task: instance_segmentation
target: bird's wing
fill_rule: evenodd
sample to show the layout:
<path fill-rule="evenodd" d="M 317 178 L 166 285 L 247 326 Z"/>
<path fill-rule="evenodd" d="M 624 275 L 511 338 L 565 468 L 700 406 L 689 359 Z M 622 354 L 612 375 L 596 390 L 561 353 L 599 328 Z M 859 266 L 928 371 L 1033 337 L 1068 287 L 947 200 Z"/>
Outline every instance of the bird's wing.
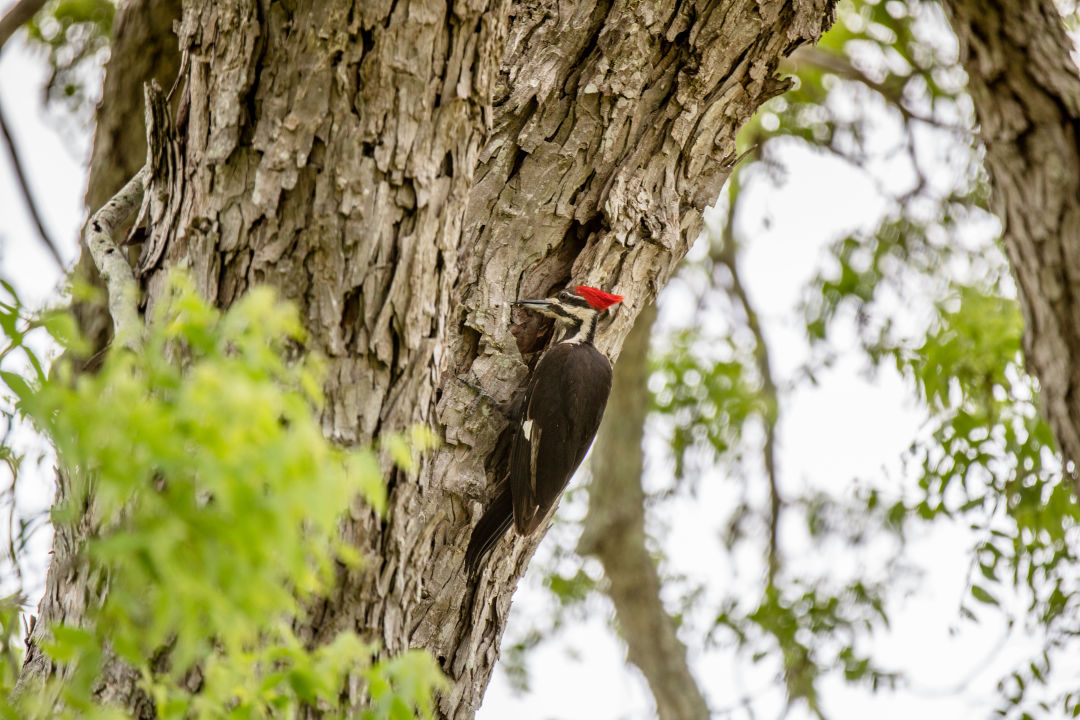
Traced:
<path fill-rule="evenodd" d="M 590 345 L 566 345 L 555 346 L 542 357 L 534 372 L 526 393 L 521 421 L 511 446 L 510 481 L 516 528 L 521 535 L 530 534 L 547 516 L 585 455 L 597 431 L 610 390 L 610 364 L 600 352 Z"/>

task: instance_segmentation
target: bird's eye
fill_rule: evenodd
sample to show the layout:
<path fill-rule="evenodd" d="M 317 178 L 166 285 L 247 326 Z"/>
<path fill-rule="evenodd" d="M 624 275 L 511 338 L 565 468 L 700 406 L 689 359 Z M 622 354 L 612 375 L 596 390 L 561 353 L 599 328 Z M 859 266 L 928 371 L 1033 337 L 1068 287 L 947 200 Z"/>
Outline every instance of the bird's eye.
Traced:
<path fill-rule="evenodd" d="M 562 291 L 558 294 L 558 298 L 562 300 L 567 300 L 570 298 L 570 294 L 566 291 Z"/>

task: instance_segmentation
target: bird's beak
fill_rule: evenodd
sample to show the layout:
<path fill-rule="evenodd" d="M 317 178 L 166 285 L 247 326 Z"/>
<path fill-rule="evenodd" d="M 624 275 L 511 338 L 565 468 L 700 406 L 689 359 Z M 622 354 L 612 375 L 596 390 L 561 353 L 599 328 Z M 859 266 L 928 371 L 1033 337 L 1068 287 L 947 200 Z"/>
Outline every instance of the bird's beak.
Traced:
<path fill-rule="evenodd" d="M 551 300 L 543 299 L 519 299 L 511 303 L 513 306 L 542 312 L 549 308 L 552 304 Z"/>

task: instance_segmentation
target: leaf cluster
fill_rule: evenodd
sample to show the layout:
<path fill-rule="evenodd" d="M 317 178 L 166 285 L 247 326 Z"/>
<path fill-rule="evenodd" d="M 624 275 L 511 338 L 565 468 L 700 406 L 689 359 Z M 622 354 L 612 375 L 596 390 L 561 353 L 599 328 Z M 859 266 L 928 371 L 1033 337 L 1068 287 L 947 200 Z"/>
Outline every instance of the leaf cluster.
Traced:
<path fill-rule="evenodd" d="M 839 668 L 846 682 L 868 684 L 872 689 L 895 688 L 899 676 L 878 666 L 859 646 L 861 635 L 888 621 L 885 606 L 885 586 L 855 581 L 831 591 L 827 590 L 828 580 L 820 580 L 804 584 L 796 580 L 783 588 L 774 585 L 767 587 L 756 607 L 742 608 L 736 599 L 727 599 L 716 618 L 713 635 L 719 637 L 718 631 L 725 630 L 734 637 L 738 648 L 747 652 L 755 663 L 771 660 L 779 665 L 790 703 L 801 699 L 817 716 L 822 714 L 819 693 L 819 684 L 824 674 L 834 668 Z"/>
<path fill-rule="evenodd" d="M 719 338 L 706 349 L 699 341 L 699 330 L 682 330 L 669 334 L 663 351 L 652 355 L 650 380 L 651 412 L 663 415 L 669 424 L 669 443 L 675 463 L 674 474 L 676 480 L 682 479 L 686 473 L 688 456 L 706 457 L 708 462 L 728 456 L 738 457 L 743 429 L 752 418 L 763 416 L 767 411 L 767 400 L 760 396 L 760 381 L 755 375 L 751 362 L 730 338 Z"/>
<path fill-rule="evenodd" d="M 332 588 L 338 569 L 361 567 L 365 560 L 339 538 L 338 527 L 343 512 L 385 512 L 386 500 L 378 462 L 370 450 L 338 448 L 324 438 L 318 418 L 322 367 L 316 356 L 301 353 L 304 332 L 294 309 L 277 301 L 269 289 L 254 289 L 224 314 L 205 303 L 183 275 L 173 275 L 166 298 L 156 306 L 143 351 L 110 350 L 99 373 L 74 375 L 64 363 L 27 381 L 9 374 L 2 379 L 18 399 L 18 407 L 56 445 L 65 491 L 52 516 L 61 533 L 87 538 L 73 562 L 83 567 L 87 596 L 103 598 L 82 624 L 53 626 L 44 649 L 62 667 L 55 681 L 4 709 L 12 717 L 112 717 L 118 712 L 97 700 L 99 674 L 118 660 L 135 669 L 161 718 L 265 718 L 296 714 L 302 706 L 317 707 L 329 717 L 360 716 L 375 718 L 430 717 L 432 692 L 445 682 L 429 656 L 417 652 L 377 662 L 378 647 L 348 631 L 315 648 L 298 635 L 293 619 Z M 348 677 L 362 680 L 362 693 L 342 695 Z M 398 441 L 396 455 L 412 459 Z"/>

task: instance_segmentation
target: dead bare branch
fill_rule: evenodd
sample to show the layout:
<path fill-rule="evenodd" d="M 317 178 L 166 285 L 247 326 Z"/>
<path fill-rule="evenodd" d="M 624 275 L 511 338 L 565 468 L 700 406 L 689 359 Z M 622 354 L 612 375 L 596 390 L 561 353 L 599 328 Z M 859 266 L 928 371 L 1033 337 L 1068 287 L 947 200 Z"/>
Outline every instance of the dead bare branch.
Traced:
<path fill-rule="evenodd" d="M 114 335 L 121 343 L 133 348 L 141 344 L 143 326 L 138 309 L 138 286 L 133 269 L 123 251 L 114 238 L 114 232 L 132 213 L 142 197 L 149 174 L 149 167 L 144 167 L 108 202 L 92 216 L 86 226 L 84 240 L 106 285 L 109 310 L 114 324 Z"/>

